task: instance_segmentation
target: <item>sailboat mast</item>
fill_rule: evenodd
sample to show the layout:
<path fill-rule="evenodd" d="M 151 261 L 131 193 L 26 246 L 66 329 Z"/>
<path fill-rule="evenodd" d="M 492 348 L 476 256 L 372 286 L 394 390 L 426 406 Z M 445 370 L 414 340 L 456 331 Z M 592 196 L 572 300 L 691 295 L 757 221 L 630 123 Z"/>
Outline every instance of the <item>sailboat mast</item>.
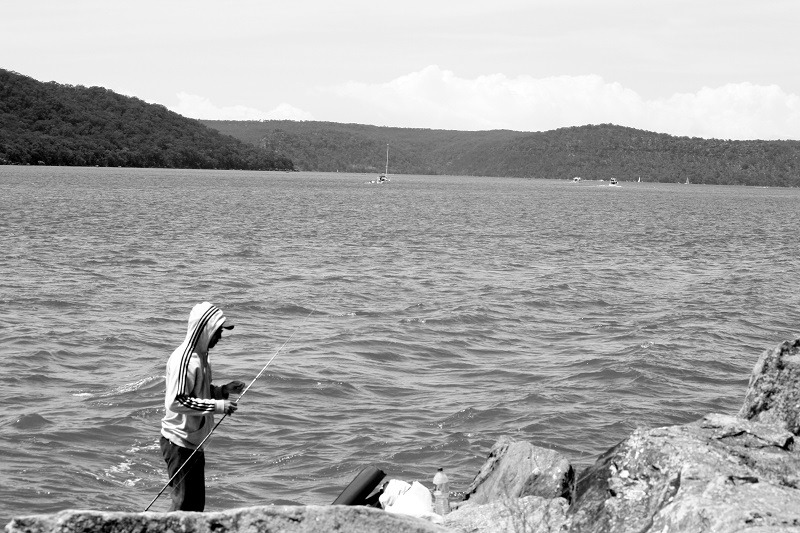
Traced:
<path fill-rule="evenodd" d="M 388 176 L 388 171 L 389 153 L 389 145 L 387 142 L 386 159 L 386 164 L 385 171 L 385 175 Z"/>

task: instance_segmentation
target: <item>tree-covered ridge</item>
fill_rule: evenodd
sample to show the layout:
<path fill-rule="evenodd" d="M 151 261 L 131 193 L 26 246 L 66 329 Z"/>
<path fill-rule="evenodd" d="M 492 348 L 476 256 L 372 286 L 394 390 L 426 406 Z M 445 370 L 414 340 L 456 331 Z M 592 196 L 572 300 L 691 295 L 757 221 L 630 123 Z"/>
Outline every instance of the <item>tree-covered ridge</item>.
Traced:
<path fill-rule="evenodd" d="M 377 172 L 383 171 L 386 143 L 390 144 L 390 173 L 508 176 L 565 179 L 580 176 L 586 179 L 615 179 L 628 181 L 685 182 L 687 178 L 693 183 L 771 186 L 800 186 L 800 141 L 737 141 L 680 137 L 611 125 L 597 125 L 567 128 L 535 133 L 501 130 L 473 132 L 382 127 L 322 122 L 280 121 L 201 121 L 206 125 L 273 153 L 281 153 L 292 159 L 299 170 Z"/>
<path fill-rule="evenodd" d="M 269 154 L 237 139 L 223 135 L 197 121 L 183 117 L 159 105 L 149 104 L 136 98 L 123 96 L 103 88 L 65 85 L 52 82 L 44 83 L 11 71 L 0 69 L 0 164 L 36 164 L 78 166 L 99 166 L 271 170 L 293 170 L 292 160 L 277 154 Z"/>
<path fill-rule="evenodd" d="M 39 82 L 23 75 L 0 69 L 0 164 L 29 164 L 191 168 L 340 171 L 378 173 L 384 169 L 386 144 L 390 144 L 390 174 L 435 174 L 559 178 L 609 179 L 699 183 L 774 186 L 800 186 L 800 141 L 736 141 L 679 137 L 611 125 L 582 126 L 535 133 L 500 130 L 474 132 L 383 127 L 322 122 L 268 121 L 196 121 L 154 105 L 101 88 Z"/>

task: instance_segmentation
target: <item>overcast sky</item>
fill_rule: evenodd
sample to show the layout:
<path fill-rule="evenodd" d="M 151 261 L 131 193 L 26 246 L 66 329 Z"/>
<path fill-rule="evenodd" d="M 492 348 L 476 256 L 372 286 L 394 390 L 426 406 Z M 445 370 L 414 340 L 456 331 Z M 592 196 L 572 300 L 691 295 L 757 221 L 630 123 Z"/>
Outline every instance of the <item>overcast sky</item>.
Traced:
<path fill-rule="evenodd" d="M 163 105 L 187 117 L 233 120 L 287 118 L 435 129 L 544 131 L 566 126 L 610 123 L 669 134 L 728 139 L 800 139 L 800 0 L 464 0 L 166 0 L 6 0 L 0 10 L 0 67 L 43 81 L 101 87 Z"/>

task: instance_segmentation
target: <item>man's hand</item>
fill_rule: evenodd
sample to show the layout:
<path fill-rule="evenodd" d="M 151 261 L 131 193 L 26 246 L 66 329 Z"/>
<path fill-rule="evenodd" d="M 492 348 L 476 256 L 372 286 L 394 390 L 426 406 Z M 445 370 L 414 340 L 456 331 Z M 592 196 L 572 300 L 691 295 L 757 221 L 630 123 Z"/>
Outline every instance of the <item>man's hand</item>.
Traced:
<path fill-rule="evenodd" d="M 237 402 L 234 402 L 226 400 L 224 402 L 224 413 L 227 415 L 232 415 L 238 408 Z"/>
<path fill-rule="evenodd" d="M 245 388 L 245 384 L 240 381 L 233 381 L 229 383 L 222 386 L 223 398 L 227 399 L 230 394 L 241 394 Z"/>

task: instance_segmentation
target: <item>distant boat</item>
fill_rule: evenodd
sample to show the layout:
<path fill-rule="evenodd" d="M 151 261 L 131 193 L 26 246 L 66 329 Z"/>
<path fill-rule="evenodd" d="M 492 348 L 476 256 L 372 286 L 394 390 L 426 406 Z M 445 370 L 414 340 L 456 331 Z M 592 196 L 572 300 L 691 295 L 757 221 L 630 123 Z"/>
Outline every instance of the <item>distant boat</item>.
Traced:
<path fill-rule="evenodd" d="M 582 178 L 580 177 L 574 177 L 573 180 L 573 182 L 580 182 Z"/>
<path fill-rule="evenodd" d="M 641 181 L 641 177 L 639 177 L 637 181 L 637 183 L 640 183 Z"/>
<path fill-rule="evenodd" d="M 609 185 L 610 186 L 620 186 L 615 178 L 611 178 Z"/>
<path fill-rule="evenodd" d="M 389 155 L 389 145 L 387 142 L 386 151 L 386 159 L 385 172 L 378 176 L 377 181 L 379 183 L 384 183 L 390 181 L 388 173 Z"/>
<path fill-rule="evenodd" d="M 386 153 L 386 161 L 385 172 L 381 174 L 374 180 L 369 181 L 368 183 L 375 184 L 381 184 L 386 183 L 390 181 L 388 172 L 389 156 L 389 145 L 387 142 Z"/>
<path fill-rule="evenodd" d="M 687 177 L 685 184 L 688 184 L 686 185 L 690 184 L 689 178 Z"/>

